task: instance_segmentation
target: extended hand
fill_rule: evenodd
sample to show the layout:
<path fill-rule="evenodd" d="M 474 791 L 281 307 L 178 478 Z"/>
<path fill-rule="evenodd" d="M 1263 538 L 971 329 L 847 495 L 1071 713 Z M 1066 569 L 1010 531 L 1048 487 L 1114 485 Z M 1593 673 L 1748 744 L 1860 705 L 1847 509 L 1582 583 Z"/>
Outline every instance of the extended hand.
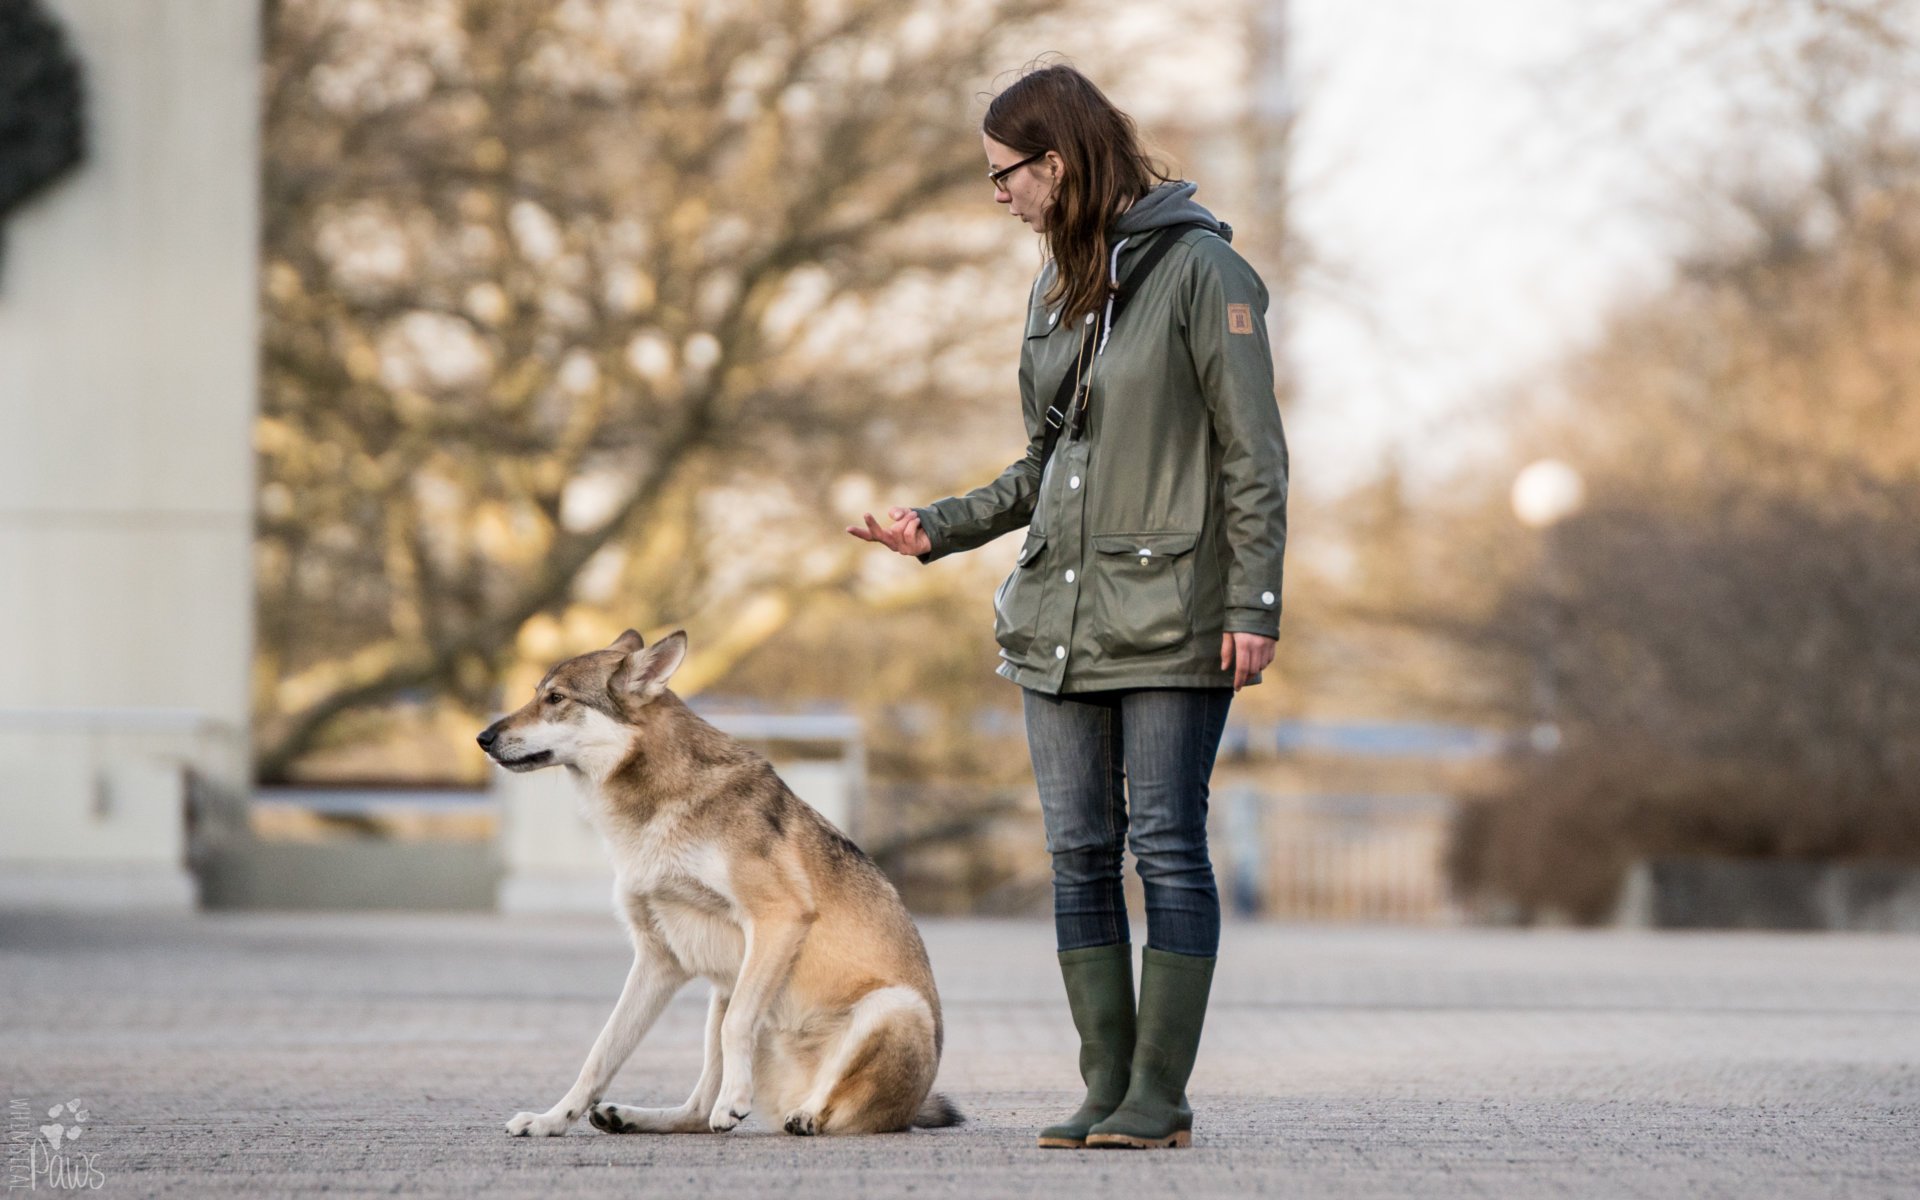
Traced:
<path fill-rule="evenodd" d="M 879 543 L 902 555 L 917 556 L 931 551 L 931 541 L 921 526 L 917 514 L 909 508 L 895 507 L 888 510 L 892 524 L 887 527 L 880 526 L 871 513 L 864 514 L 865 526 L 846 526 L 848 533 L 863 540 Z"/>
<path fill-rule="evenodd" d="M 1275 658 L 1276 639 L 1248 633 L 1223 633 L 1221 653 L 1221 669 L 1234 671 L 1234 689 L 1236 693 L 1245 685 L 1258 682 L 1259 675 Z"/>

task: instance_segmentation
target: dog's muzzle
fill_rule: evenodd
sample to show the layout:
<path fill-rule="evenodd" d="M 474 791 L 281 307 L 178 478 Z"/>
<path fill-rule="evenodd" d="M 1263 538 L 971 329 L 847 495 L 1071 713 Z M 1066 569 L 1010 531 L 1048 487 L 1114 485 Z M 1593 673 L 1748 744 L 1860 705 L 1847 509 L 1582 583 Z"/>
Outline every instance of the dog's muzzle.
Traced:
<path fill-rule="evenodd" d="M 499 737 L 499 728 L 497 724 L 486 729 L 477 736 L 476 740 L 483 750 L 498 764 L 511 770 L 522 770 L 531 769 L 547 764 L 553 757 L 551 751 L 541 751 L 515 758 L 504 757 L 495 747 Z"/>

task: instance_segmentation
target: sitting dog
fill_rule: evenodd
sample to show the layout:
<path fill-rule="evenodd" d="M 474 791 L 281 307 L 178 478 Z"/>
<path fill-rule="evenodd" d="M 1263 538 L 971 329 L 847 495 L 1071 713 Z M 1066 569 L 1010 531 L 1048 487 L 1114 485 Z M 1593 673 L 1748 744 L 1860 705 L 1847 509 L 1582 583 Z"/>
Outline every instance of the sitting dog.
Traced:
<path fill-rule="evenodd" d="M 518 1112 L 505 1126 L 511 1136 L 560 1136 L 582 1115 L 606 1133 L 728 1132 L 757 1107 L 797 1135 L 882 1132 L 957 1124 L 963 1118 L 944 1097 L 931 1093 L 943 1042 L 941 1010 L 924 944 L 893 886 L 860 849 L 784 785 L 767 762 L 695 715 L 666 686 L 688 651 L 684 631 L 649 647 L 630 629 L 608 648 L 566 660 L 546 673 L 528 704 L 483 730 L 477 740 L 495 762 L 516 773 L 564 765 L 583 788 L 586 811 L 611 852 L 617 880 L 615 901 L 628 926 L 636 956 L 618 1000 L 571 1088 L 545 1113 Z M 676 1108 L 639 1108 L 601 1101 L 612 1078 L 675 993 L 695 975 L 711 981 L 703 1071 L 687 1102 Z"/>

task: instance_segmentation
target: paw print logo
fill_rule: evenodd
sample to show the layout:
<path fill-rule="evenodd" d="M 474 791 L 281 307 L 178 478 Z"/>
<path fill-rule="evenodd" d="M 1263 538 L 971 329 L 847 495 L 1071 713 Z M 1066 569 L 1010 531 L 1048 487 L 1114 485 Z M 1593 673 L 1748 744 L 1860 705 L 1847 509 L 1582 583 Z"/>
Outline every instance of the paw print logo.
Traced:
<path fill-rule="evenodd" d="M 83 1132 L 83 1125 L 90 1115 L 82 1100 L 76 1098 L 65 1103 L 52 1106 L 46 1115 L 55 1123 L 40 1126 L 39 1131 L 53 1149 L 58 1150 L 64 1143 L 70 1143 L 79 1138 Z M 72 1124 L 62 1124 L 64 1119 L 70 1119 Z"/>

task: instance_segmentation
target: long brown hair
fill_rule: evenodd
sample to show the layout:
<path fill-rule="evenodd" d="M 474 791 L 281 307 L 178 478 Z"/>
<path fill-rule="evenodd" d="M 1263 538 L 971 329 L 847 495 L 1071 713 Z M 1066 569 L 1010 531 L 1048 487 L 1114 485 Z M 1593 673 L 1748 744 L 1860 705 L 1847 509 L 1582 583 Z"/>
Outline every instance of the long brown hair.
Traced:
<path fill-rule="evenodd" d="M 1063 320 L 1074 321 L 1102 306 L 1108 293 L 1108 230 L 1122 205 L 1142 197 L 1157 182 L 1170 179 L 1142 150 L 1134 121 L 1110 102 L 1091 80 L 1069 65 L 1058 64 L 1034 68 L 996 95 L 987 109 L 982 128 L 986 136 L 1025 156 L 1053 150 L 1066 164 L 1047 211 L 1044 238 L 1058 271 L 1045 297 L 1048 306 L 1064 301 Z"/>

